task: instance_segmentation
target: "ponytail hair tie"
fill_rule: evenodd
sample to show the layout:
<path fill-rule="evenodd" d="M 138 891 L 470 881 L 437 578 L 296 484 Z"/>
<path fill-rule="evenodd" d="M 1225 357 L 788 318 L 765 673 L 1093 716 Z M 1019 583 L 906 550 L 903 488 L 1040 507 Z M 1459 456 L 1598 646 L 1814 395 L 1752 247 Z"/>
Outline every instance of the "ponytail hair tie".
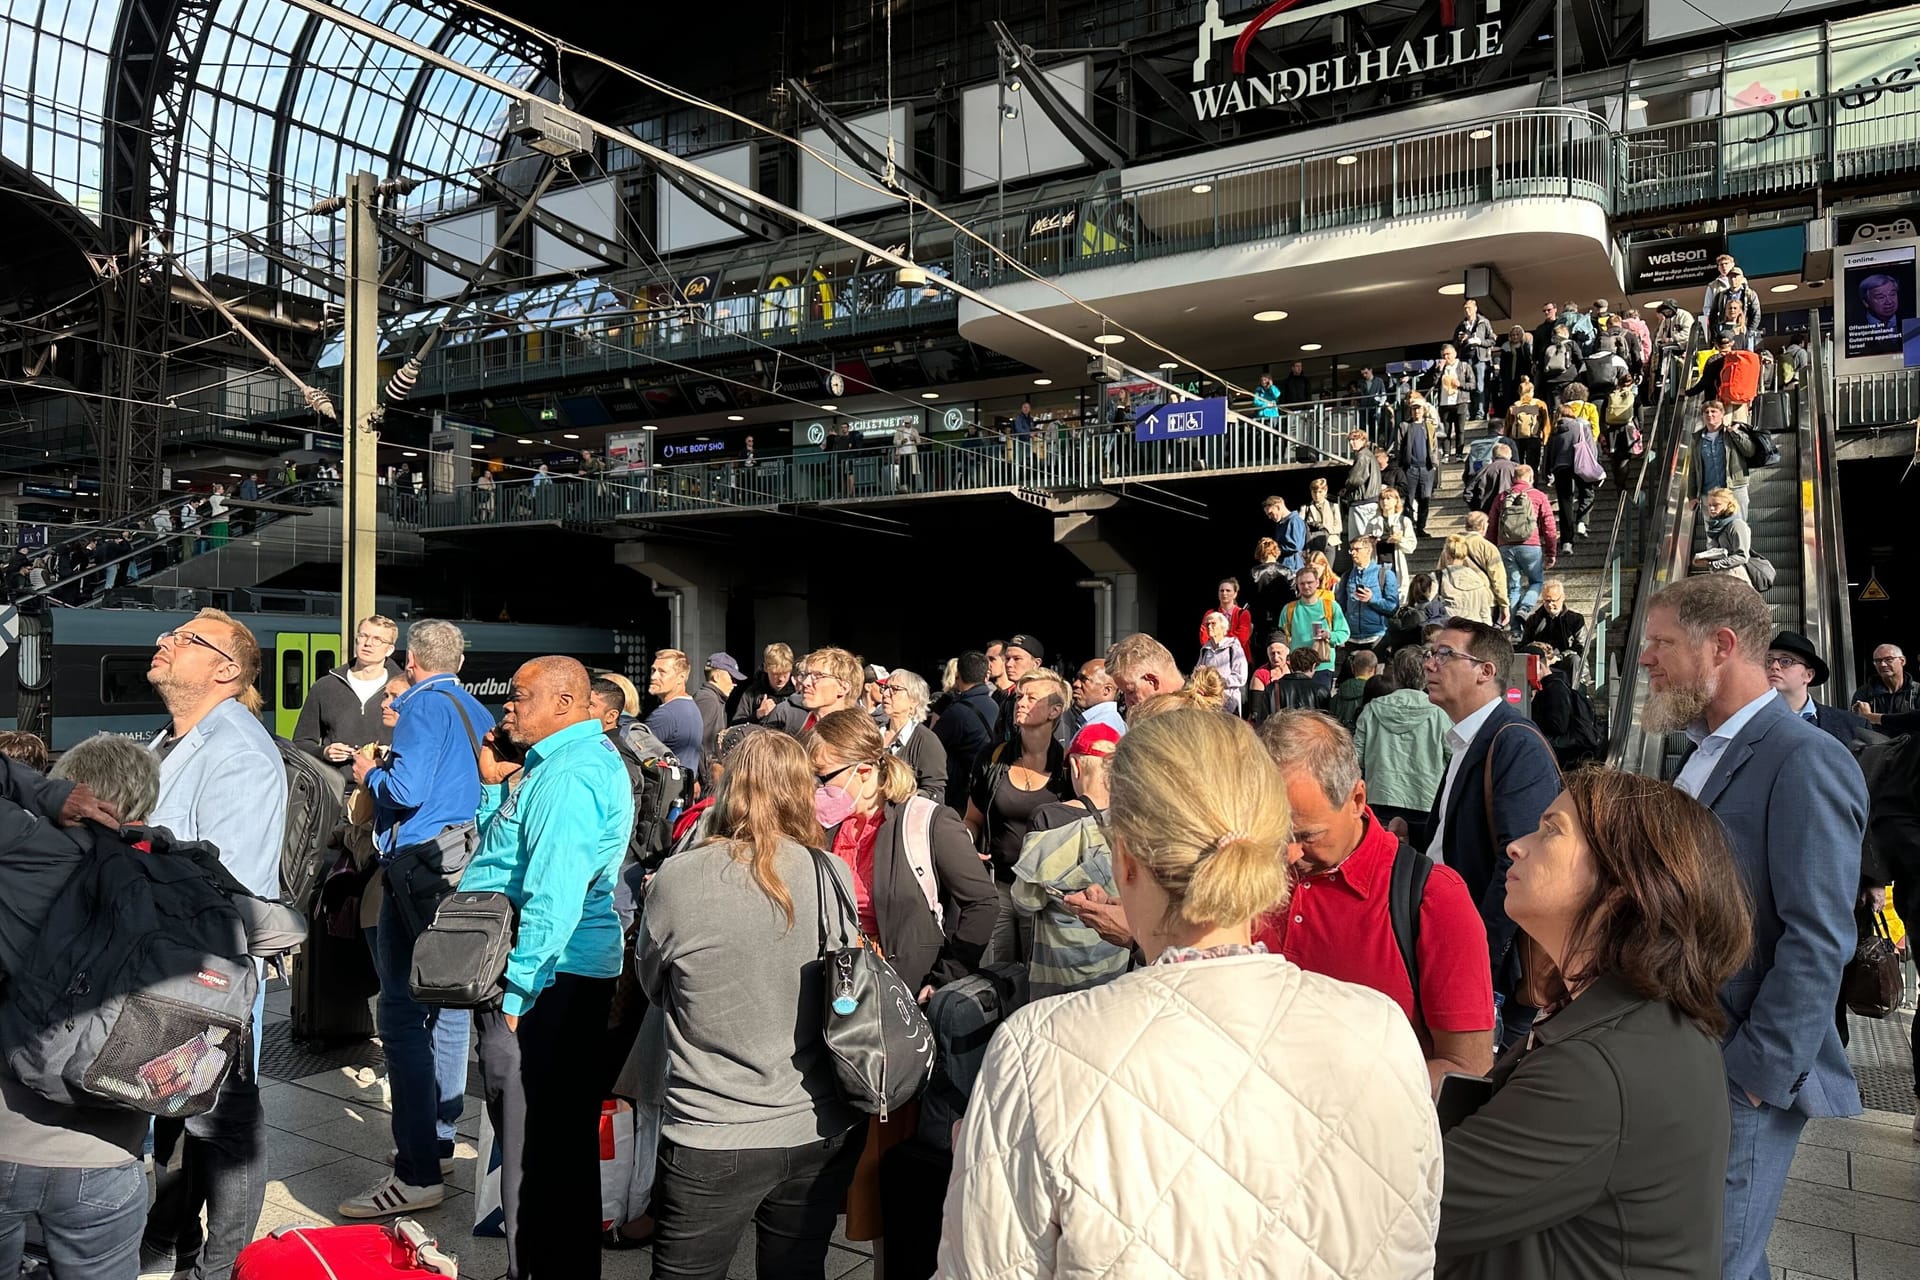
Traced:
<path fill-rule="evenodd" d="M 1216 853 L 1224 851 L 1230 844 L 1246 838 L 1245 833 L 1237 831 L 1228 831 L 1220 836 L 1215 842 L 1213 848 Z"/>

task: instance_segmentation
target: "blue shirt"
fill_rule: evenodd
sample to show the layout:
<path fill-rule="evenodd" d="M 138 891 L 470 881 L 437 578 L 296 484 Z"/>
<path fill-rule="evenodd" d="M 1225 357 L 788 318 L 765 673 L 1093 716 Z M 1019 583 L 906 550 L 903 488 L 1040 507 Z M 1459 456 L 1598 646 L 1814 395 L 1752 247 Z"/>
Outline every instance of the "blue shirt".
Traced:
<path fill-rule="evenodd" d="M 646 720 L 646 725 L 675 756 L 682 766 L 697 774 L 701 767 L 704 724 L 697 703 L 690 697 L 679 697 L 662 703 Z"/>
<path fill-rule="evenodd" d="M 441 673 L 426 678 L 397 696 L 393 702 L 398 715 L 388 762 L 369 771 L 363 784 L 371 791 L 376 805 L 375 824 L 381 850 L 387 852 L 431 839 L 446 828 L 471 822 L 482 801 L 475 745 L 455 706 L 465 709 L 475 737 L 482 737 L 492 725 L 492 715 L 449 674 Z"/>
<path fill-rule="evenodd" d="M 1281 394 L 1277 385 L 1256 386 L 1253 396 L 1260 418 L 1278 418 Z"/>
<path fill-rule="evenodd" d="M 1728 476 L 1726 431 L 1715 432 L 1701 431 L 1696 435 L 1696 443 L 1699 454 L 1703 491 L 1727 486 Z"/>
<path fill-rule="evenodd" d="M 1290 510 L 1288 514 L 1275 522 L 1275 540 L 1280 549 L 1279 566 L 1290 574 L 1297 573 L 1304 563 L 1304 553 L 1307 541 L 1307 530 L 1304 520 L 1299 512 Z"/>
<path fill-rule="evenodd" d="M 503 1013 L 522 1017 L 560 972 L 591 978 L 617 978 L 622 965 L 622 930 L 612 902 L 615 883 L 628 846 L 634 818 L 630 781 L 620 756 L 595 719 L 562 728 L 528 749 L 524 769 L 506 784 L 486 787 L 480 815 L 481 843 L 460 884 L 462 892 L 504 892 L 519 910 L 515 945 L 508 962 Z"/>

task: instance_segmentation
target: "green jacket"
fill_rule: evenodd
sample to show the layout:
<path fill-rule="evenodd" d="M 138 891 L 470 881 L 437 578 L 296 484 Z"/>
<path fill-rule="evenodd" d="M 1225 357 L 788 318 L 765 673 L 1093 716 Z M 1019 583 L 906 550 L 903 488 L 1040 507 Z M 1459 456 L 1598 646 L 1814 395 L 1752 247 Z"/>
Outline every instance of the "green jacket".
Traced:
<path fill-rule="evenodd" d="M 1367 681 L 1363 678 L 1350 677 L 1338 684 L 1332 700 L 1332 713 L 1349 729 L 1355 728 L 1360 714 Z"/>
<path fill-rule="evenodd" d="M 1446 713 L 1430 702 L 1422 690 L 1396 690 L 1367 704 L 1358 717 L 1354 738 L 1371 804 L 1426 812 L 1432 807 L 1447 768 L 1448 754 L 1445 740 L 1452 723 Z"/>

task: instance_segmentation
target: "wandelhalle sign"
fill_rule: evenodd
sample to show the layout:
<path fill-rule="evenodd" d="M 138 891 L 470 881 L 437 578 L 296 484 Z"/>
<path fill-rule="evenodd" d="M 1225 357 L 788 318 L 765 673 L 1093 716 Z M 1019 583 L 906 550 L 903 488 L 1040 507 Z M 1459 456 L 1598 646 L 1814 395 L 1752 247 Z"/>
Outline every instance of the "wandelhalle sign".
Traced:
<path fill-rule="evenodd" d="M 1145 410 L 1136 418 L 1135 437 L 1136 442 L 1150 442 L 1224 435 L 1227 427 L 1227 401 L 1223 397 L 1203 400 L 1179 402 L 1153 406 Z"/>
<path fill-rule="evenodd" d="M 1484 0 L 1484 21 L 1456 26 L 1455 0 L 1435 0 L 1442 31 L 1387 47 L 1350 53 L 1261 73 L 1247 74 L 1248 50 L 1262 32 L 1366 7 L 1373 0 L 1275 0 L 1244 23 L 1228 24 L 1219 17 L 1220 0 L 1208 0 L 1205 19 L 1197 32 L 1198 54 L 1193 65 L 1194 88 L 1190 93 L 1197 118 L 1208 120 L 1333 94 L 1493 58 L 1500 53 L 1503 24 L 1498 18 L 1503 0 Z"/>

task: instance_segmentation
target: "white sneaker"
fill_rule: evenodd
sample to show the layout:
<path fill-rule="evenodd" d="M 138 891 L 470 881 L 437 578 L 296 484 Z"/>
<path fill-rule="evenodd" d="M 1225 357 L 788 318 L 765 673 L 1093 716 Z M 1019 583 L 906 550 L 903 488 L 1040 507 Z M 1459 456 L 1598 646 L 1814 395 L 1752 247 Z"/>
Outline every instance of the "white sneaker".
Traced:
<path fill-rule="evenodd" d="M 1583 538 L 1588 536 L 1588 529 L 1587 522 L 1583 520 L 1578 522 L 1576 529 L 1577 536 Z"/>
<path fill-rule="evenodd" d="M 374 1218 L 429 1209 L 440 1205 L 444 1199 L 444 1186 L 417 1187 L 402 1182 L 390 1172 L 378 1183 L 367 1191 L 340 1204 L 337 1211 L 340 1217 L 352 1219 Z"/>

